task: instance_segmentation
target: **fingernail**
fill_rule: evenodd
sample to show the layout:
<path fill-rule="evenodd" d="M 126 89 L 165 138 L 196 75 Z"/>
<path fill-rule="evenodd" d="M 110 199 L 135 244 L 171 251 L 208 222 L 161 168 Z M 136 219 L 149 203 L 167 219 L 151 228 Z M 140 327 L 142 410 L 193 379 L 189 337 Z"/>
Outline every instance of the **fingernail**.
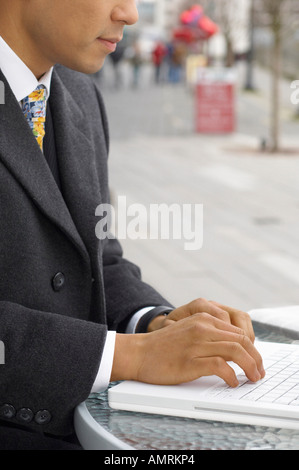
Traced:
<path fill-rule="evenodd" d="M 260 372 L 262 378 L 264 378 L 266 374 L 266 373 L 263 367 L 261 367 Z"/>
<path fill-rule="evenodd" d="M 236 376 L 233 381 L 233 383 L 232 387 L 236 388 L 237 387 L 239 386 L 239 382 Z"/>
<path fill-rule="evenodd" d="M 262 378 L 260 373 L 257 371 L 255 374 L 255 381 L 258 381 Z"/>

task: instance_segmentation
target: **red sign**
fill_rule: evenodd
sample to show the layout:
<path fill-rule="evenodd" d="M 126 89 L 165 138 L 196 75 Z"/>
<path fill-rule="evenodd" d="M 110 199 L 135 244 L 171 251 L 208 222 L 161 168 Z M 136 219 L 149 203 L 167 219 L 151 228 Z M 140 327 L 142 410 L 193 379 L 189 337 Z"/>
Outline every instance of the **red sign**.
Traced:
<path fill-rule="evenodd" d="M 233 83 L 211 81 L 204 81 L 196 85 L 196 131 L 199 133 L 230 133 L 235 131 L 235 87 Z"/>

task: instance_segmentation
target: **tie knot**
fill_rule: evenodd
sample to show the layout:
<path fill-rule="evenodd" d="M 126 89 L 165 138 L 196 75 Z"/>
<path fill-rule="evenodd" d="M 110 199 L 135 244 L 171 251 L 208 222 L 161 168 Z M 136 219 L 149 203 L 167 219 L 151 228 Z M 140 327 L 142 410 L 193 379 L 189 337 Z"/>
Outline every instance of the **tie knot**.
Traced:
<path fill-rule="evenodd" d="M 25 116 L 41 149 L 42 149 L 43 140 L 45 133 L 46 110 L 47 98 L 47 93 L 46 89 L 43 85 L 39 85 L 33 92 L 22 101 L 22 109 Z"/>
<path fill-rule="evenodd" d="M 46 89 L 43 85 L 39 85 L 32 93 L 23 100 L 22 106 L 25 117 L 29 120 L 34 120 L 38 119 L 40 122 L 44 122 L 46 115 Z"/>

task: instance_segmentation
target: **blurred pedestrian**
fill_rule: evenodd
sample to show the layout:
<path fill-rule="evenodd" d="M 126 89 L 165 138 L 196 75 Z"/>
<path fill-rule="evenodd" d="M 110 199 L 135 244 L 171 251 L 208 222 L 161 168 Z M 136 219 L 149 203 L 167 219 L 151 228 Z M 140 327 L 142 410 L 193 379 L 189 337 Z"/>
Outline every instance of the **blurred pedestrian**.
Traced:
<path fill-rule="evenodd" d="M 169 50 L 170 51 L 168 61 L 169 65 L 169 69 L 168 78 L 171 83 L 180 83 L 182 79 L 183 67 L 186 55 L 186 51 L 184 46 L 179 43 L 174 43 Z"/>
<path fill-rule="evenodd" d="M 121 69 L 120 65 L 122 61 L 125 51 L 125 47 L 118 45 L 118 46 L 114 52 L 109 55 L 109 57 L 112 63 L 114 72 L 114 85 L 117 90 L 121 87 L 122 83 Z"/>
<path fill-rule="evenodd" d="M 141 49 L 138 43 L 137 42 L 133 44 L 132 50 L 130 56 L 130 62 L 132 66 L 133 74 L 132 88 L 137 88 L 139 84 L 140 75 L 140 71 L 143 61 Z"/>
<path fill-rule="evenodd" d="M 154 65 L 155 69 L 155 81 L 157 84 L 161 82 L 161 71 L 163 63 L 167 53 L 167 50 L 163 43 L 159 41 L 160 42 L 157 42 L 152 52 L 152 61 Z"/>

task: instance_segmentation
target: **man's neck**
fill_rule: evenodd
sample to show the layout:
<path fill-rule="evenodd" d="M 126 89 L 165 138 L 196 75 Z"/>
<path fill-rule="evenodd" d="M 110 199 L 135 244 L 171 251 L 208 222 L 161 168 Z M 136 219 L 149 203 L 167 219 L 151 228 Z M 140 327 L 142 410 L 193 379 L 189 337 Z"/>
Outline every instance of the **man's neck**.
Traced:
<path fill-rule="evenodd" d="M 6 6 L 9 4 L 0 5 L 0 35 L 9 46 L 32 72 L 38 80 L 54 65 L 48 61 L 38 48 L 38 46 L 23 28 L 22 24 L 16 19 L 20 17 L 21 12 L 13 10 L 18 7 L 12 1 L 12 5 Z"/>
<path fill-rule="evenodd" d="M 30 46 L 26 47 L 26 45 L 20 40 L 16 41 L 11 37 L 3 34 L 1 30 L 1 35 L 4 40 L 15 53 L 24 63 L 32 72 L 38 80 L 47 72 L 48 72 L 53 65 L 45 60 L 39 60 L 41 61 L 36 60 L 36 55 L 34 59 L 34 52 Z"/>
<path fill-rule="evenodd" d="M 7 80 L 11 88 L 11 89 L 17 100 L 19 102 L 27 96 L 40 84 L 44 85 L 47 90 L 49 97 L 50 93 L 52 74 L 52 68 L 45 74 L 44 74 L 39 82 L 32 72 L 4 40 L 0 35 L 0 68 Z"/>

